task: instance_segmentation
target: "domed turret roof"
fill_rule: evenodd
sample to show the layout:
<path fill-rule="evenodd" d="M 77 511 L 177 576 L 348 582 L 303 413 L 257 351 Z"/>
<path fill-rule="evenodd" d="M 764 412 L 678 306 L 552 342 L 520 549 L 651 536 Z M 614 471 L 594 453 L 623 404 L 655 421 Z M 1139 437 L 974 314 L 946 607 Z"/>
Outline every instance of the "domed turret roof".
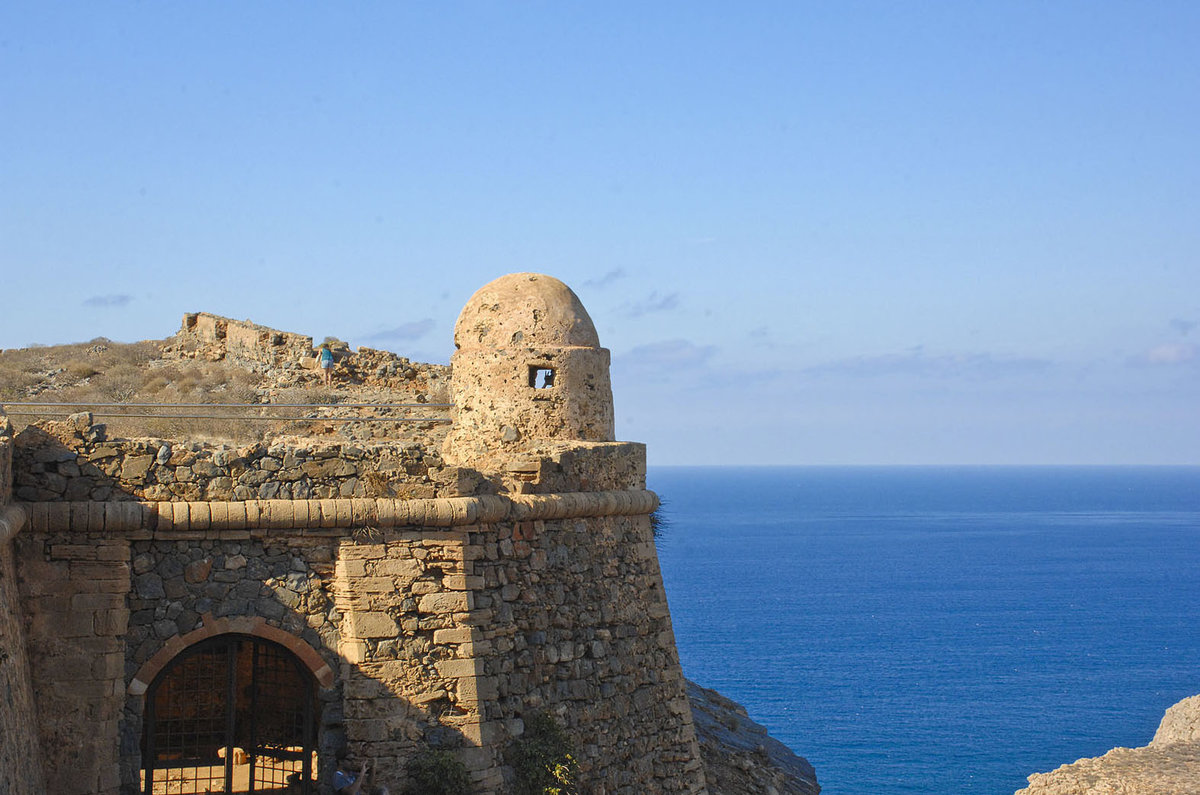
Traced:
<path fill-rule="evenodd" d="M 457 349 L 488 348 L 497 349 L 539 347 L 599 347 L 598 336 L 593 322 L 575 293 L 564 283 L 550 276 L 532 273 L 516 273 L 501 277 L 480 288 L 468 301 L 460 314 L 455 327 L 454 339 Z"/>

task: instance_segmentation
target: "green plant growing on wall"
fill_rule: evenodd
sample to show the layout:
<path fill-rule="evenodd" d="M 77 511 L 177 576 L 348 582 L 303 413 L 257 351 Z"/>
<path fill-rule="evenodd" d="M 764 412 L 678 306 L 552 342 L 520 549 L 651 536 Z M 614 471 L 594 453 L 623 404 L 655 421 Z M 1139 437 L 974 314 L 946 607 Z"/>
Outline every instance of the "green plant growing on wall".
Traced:
<path fill-rule="evenodd" d="M 564 731 L 552 717 L 543 713 L 536 713 L 525 717 L 525 733 L 509 748 L 508 761 L 514 772 L 513 795 L 578 795 L 578 764 L 572 752 L 572 746 Z"/>
<path fill-rule="evenodd" d="M 409 782 L 401 795 L 467 795 L 471 792 L 469 777 L 465 766 L 452 752 L 444 750 L 428 750 L 410 759 L 404 768 Z"/>

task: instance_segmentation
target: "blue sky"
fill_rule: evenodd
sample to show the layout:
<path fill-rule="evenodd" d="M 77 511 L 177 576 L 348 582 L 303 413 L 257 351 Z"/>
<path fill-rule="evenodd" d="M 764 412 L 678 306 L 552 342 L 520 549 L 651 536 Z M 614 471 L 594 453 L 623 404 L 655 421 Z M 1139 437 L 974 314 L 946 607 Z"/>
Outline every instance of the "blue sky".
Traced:
<path fill-rule="evenodd" d="M 477 287 L 506 272 L 532 270 L 559 276 L 579 293 L 612 352 L 619 437 L 649 442 L 652 464 L 1200 463 L 1200 36 L 1200 3 L 1006 2 L 520 3 L 7 3 L 0 7 L 0 260 L 5 290 L 0 346 L 168 336 L 186 311 L 203 310 L 447 362 L 456 312 Z"/>

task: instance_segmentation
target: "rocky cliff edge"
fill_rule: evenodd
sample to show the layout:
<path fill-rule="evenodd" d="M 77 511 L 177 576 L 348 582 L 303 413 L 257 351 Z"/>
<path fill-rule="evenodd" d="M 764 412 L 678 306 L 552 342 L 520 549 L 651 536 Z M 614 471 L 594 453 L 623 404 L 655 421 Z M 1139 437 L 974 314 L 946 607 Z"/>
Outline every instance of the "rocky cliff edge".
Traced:
<path fill-rule="evenodd" d="M 1200 792 L 1200 695 L 1187 698 L 1168 709 L 1151 743 L 1141 748 L 1116 748 L 1099 757 L 1082 759 L 1047 773 L 1037 773 L 1028 777 L 1029 786 L 1018 791 L 1015 795 L 1195 795 Z"/>
<path fill-rule="evenodd" d="M 687 690 L 710 795 L 817 795 L 820 791 L 813 766 L 778 741 L 769 736 L 765 727 L 751 720 L 743 707 L 713 690 L 709 690 L 689 681 Z"/>

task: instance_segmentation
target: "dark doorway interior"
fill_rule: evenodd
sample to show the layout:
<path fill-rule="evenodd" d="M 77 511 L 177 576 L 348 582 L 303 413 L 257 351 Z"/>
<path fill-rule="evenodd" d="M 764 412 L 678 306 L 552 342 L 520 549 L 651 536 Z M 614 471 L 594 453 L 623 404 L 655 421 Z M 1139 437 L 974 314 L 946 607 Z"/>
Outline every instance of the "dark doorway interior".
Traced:
<path fill-rule="evenodd" d="M 145 795 L 189 793 L 310 793 L 315 766 L 315 681 L 291 651 L 275 643 L 251 636 L 225 635 L 204 641 L 185 650 L 160 672 L 147 692 L 142 741 L 142 790 Z"/>

